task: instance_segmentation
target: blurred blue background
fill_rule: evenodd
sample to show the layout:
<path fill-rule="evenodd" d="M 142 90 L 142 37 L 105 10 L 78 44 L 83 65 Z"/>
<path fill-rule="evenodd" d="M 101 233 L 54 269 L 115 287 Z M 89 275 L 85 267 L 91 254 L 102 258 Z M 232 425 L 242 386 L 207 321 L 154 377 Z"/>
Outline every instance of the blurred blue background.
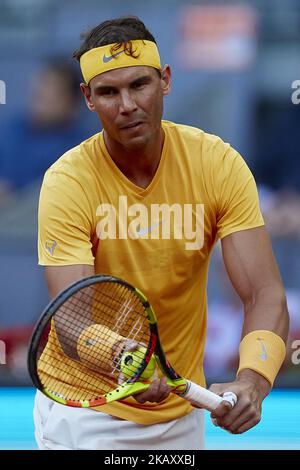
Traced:
<path fill-rule="evenodd" d="M 70 57 L 80 43 L 80 34 L 106 19 L 128 14 L 138 15 L 154 35 L 158 43 L 163 63 L 170 63 L 173 74 L 173 90 L 165 102 L 165 119 L 196 126 L 221 137 L 241 153 L 250 167 L 258 183 L 261 205 L 286 289 L 291 320 L 291 328 L 286 360 L 276 383 L 277 389 L 284 389 L 279 402 L 275 391 L 269 399 L 263 422 L 273 430 L 265 442 L 280 449 L 280 432 L 284 442 L 299 449 L 299 435 L 294 433 L 296 392 L 300 385 L 300 304 L 300 159 L 298 141 L 300 126 L 300 104 L 295 81 L 300 79 L 300 0 L 206 1 L 180 1 L 172 0 L 145 2 L 138 1 L 64 0 L 0 0 L 0 286 L 0 391 L 6 398 L 0 407 L 0 422 L 15 406 L 15 396 L 25 401 L 14 432 L 0 435 L 0 448 L 23 448 L 32 446 L 30 421 L 32 388 L 10 388 L 30 385 L 26 367 L 27 344 L 33 325 L 48 301 L 42 269 L 37 266 L 36 241 L 36 212 L 40 185 L 44 171 L 63 153 L 100 129 L 97 117 L 86 109 L 78 91 L 80 76 L 77 63 Z M 209 283 L 209 320 L 205 363 L 208 382 L 230 380 L 234 377 L 242 319 L 242 308 L 225 274 L 219 246 L 216 246 L 211 265 Z M 286 425 L 274 424 L 272 417 L 279 405 L 279 409 L 290 411 L 281 413 Z M 222 448 L 223 436 L 215 438 L 213 446 Z M 22 436 L 22 417 L 24 417 L 24 440 Z M 261 439 L 255 443 L 262 449 Z"/>

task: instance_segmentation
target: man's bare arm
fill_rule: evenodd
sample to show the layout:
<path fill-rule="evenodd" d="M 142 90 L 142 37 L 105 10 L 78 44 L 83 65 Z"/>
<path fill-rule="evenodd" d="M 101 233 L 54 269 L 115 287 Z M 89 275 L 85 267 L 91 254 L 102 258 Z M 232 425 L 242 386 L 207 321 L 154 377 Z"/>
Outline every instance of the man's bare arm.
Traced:
<path fill-rule="evenodd" d="M 90 276 L 95 274 L 94 266 L 86 265 L 72 265 L 68 266 L 47 266 L 45 269 L 45 274 L 49 295 L 51 299 L 54 299 L 57 295 L 71 284 L 85 277 Z M 73 325 L 72 329 L 67 328 L 69 322 L 65 320 L 66 313 L 65 309 L 56 314 L 55 329 L 62 348 L 68 356 L 74 359 L 79 359 L 77 351 L 77 347 L 78 339 L 84 328 L 87 327 L 93 323 L 92 316 L 85 318 L 84 323 L 82 315 L 74 310 L 72 314 L 74 319 L 77 314 L 78 316 L 78 321 L 73 321 Z M 74 325 L 78 325 L 77 329 Z M 80 300 L 78 296 L 78 303 Z"/>
<path fill-rule="evenodd" d="M 286 341 L 288 333 L 289 318 L 284 290 L 277 265 L 273 254 L 269 237 L 264 227 L 237 232 L 226 237 L 222 241 L 222 248 L 225 265 L 233 286 L 243 302 L 245 314 L 242 337 L 255 330 L 270 330 Z M 217 393 L 225 391 L 228 387 L 237 394 L 239 398 L 238 405 L 232 410 L 226 409 L 226 405 L 220 405 L 212 417 L 217 419 L 218 424 L 232 432 L 239 433 L 246 431 L 259 422 L 261 414 L 261 402 L 269 392 L 271 387 L 269 382 L 260 374 L 250 369 L 245 369 L 240 372 L 235 382 L 228 384 L 215 384 L 210 388 Z"/>
<path fill-rule="evenodd" d="M 86 265 L 72 265 L 68 266 L 45 266 L 45 276 L 47 284 L 49 295 L 51 299 L 55 298 L 60 292 L 66 288 L 71 284 L 81 279 L 95 274 L 94 266 Z"/>
<path fill-rule="evenodd" d="M 263 329 L 270 330 L 281 336 L 285 342 L 287 338 L 289 323 L 289 318 L 284 290 L 277 265 L 272 250 L 270 239 L 264 227 L 260 227 L 254 229 L 238 232 L 228 236 L 222 240 L 222 245 L 223 257 L 228 274 L 235 289 L 242 301 L 244 306 L 245 317 L 242 336 L 256 329 Z"/>

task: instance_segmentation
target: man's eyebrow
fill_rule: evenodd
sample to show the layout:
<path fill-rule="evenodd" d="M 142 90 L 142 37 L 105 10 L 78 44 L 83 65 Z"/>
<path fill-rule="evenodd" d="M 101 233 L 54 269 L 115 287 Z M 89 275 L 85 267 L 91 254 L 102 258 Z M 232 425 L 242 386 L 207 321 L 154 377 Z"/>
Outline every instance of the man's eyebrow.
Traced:
<path fill-rule="evenodd" d="M 142 76 L 134 80 L 130 83 L 130 86 L 135 85 L 137 83 L 144 82 L 142 83 L 147 83 L 151 81 L 152 79 L 153 78 L 149 75 L 146 75 Z"/>
<path fill-rule="evenodd" d="M 110 85 L 97 85 L 96 87 L 95 85 L 94 91 L 97 92 L 105 91 L 109 90 L 113 90 L 117 89 L 117 87 Z"/>
<path fill-rule="evenodd" d="M 133 86 L 138 83 L 149 83 L 152 79 L 153 78 L 149 75 L 145 75 L 134 79 L 131 83 L 130 81 L 129 86 Z M 105 85 L 97 85 L 94 89 L 95 92 L 98 92 L 112 90 L 117 90 L 118 88 L 119 87 L 112 85 L 109 84 Z"/>

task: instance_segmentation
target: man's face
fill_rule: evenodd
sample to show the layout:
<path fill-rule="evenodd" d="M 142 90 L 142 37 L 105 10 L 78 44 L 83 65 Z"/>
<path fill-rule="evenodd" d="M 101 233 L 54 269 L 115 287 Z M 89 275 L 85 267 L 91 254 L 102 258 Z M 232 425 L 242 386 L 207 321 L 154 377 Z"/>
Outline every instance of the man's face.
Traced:
<path fill-rule="evenodd" d="M 161 121 L 163 110 L 163 96 L 168 94 L 170 87 L 170 70 L 168 66 L 163 69 L 161 79 L 154 68 L 146 66 L 133 66 L 109 71 L 92 78 L 89 87 L 81 85 L 88 106 L 91 111 L 96 111 L 109 139 L 113 142 L 129 149 L 143 147 L 156 138 L 161 125 Z"/>

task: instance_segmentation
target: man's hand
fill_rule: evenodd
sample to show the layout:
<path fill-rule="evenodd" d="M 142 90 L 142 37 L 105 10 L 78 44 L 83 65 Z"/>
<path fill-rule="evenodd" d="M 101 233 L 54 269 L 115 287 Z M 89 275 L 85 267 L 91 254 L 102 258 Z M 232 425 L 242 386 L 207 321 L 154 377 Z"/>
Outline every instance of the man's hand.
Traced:
<path fill-rule="evenodd" d="M 146 391 L 133 396 L 136 401 L 142 404 L 146 402 L 153 402 L 158 403 L 166 399 L 169 395 L 172 389 L 166 382 L 168 380 L 164 377 L 160 379 L 156 379 L 157 375 L 156 372 L 153 376 L 153 381 L 149 387 Z M 127 340 L 123 341 L 119 341 L 114 347 L 113 350 L 114 362 L 120 365 L 121 358 L 125 351 L 136 351 L 141 344 L 140 344 L 132 340 Z M 121 381 L 119 382 L 123 384 L 124 378 L 123 374 L 120 375 Z"/>
<path fill-rule="evenodd" d="M 120 365 L 122 357 L 122 356 L 125 352 L 138 350 L 139 345 L 140 344 L 131 339 L 125 339 L 125 338 L 115 342 L 112 347 L 112 356 L 113 362 L 117 368 L 117 370 L 120 370 Z M 121 335 L 120 338 L 122 338 Z"/>
<path fill-rule="evenodd" d="M 238 397 L 237 403 L 233 409 L 228 402 L 224 401 L 211 413 L 211 417 L 214 424 L 221 427 L 234 434 L 238 434 L 243 433 L 258 424 L 261 418 L 261 413 L 262 401 L 268 394 L 271 388 L 270 383 L 263 377 L 259 374 L 251 370 L 247 369 L 240 372 L 236 380 L 230 383 L 216 384 L 211 385 L 210 390 L 215 393 L 221 395 L 226 391 L 233 391 Z"/>
<path fill-rule="evenodd" d="M 163 378 L 155 380 L 152 382 L 148 390 L 139 394 L 135 395 L 134 397 L 138 402 L 142 404 L 148 401 L 150 402 L 154 402 L 158 403 L 161 402 L 166 399 L 169 395 L 172 389 L 166 382 L 167 381 L 166 377 L 163 377 Z"/>

